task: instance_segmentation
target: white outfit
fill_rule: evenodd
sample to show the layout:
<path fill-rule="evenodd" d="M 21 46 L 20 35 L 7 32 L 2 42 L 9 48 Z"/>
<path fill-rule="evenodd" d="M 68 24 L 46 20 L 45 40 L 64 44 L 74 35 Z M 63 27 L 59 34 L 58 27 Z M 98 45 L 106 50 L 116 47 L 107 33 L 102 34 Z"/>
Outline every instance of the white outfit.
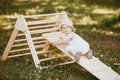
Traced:
<path fill-rule="evenodd" d="M 88 42 L 87 42 L 82 38 L 73 32 L 72 33 L 74 37 L 73 40 L 72 40 L 68 42 L 69 44 L 70 45 L 66 46 L 66 49 L 68 53 L 70 49 L 71 50 L 73 51 L 73 55 L 75 55 L 75 53 L 80 52 L 82 53 L 80 54 L 86 54 L 89 50 L 90 49 L 89 46 Z"/>

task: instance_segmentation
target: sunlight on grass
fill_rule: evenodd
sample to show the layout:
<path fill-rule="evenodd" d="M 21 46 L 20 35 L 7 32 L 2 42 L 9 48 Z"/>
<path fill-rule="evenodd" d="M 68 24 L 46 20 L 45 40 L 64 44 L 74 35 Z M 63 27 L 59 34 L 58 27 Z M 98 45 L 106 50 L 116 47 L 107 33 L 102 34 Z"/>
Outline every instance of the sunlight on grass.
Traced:
<path fill-rule="evenodd" d="M 115 12 L 113 10 L 101 9 L 94 9 L 92 12 L 92 13 L 97 14 L 113 14 Z"/>
<path fill-rule="evenodd" d="M 52 2 L 52 5 L 59 5 L 59 2 Z"/>
<path fill-rule="evenodd" d="M 97 21 L 92 20 L 90 17 L 91 16 L 83 16 L 85 17 L 81 17 L 83 18 L 81 19 L 75 24 L 80 25 L 90 25 L 97 24 Z"/>
<path fill-rule="evenodd" d="M 38 13 L 43 12 L 43 8 L 41 8 L 38 6 L 34 7 L 36 8 L 26 9 L 25 14 L 29 15 L 33 15 Z"/>
<path fill-rule="evenodd" d="M 37 13 L 37 10 L 33 8 L 34 9 L 27 9 L 26 12 L 27 15 L 32 14 L 32 15 Z"/>
<path fill-rule="evenodd" d="M 120 33 L 115 33 L 117 32 L 110 31 L 99 29 L 97 29 L 94 27 L 91 32 L 94 32 L 106 35 L 111 36 L 120 36 Z"/>
<path fill-rule="evenodd" d="M 60 5 L 55 8 L 59 9 L 65 9 L 65 7 Z"/>
<path fill-rule="evenodd" d="M 41 5 L 45 5 L 44 6 L 48 4 L 47 2 L 42 2 Z"/>
<path fill-rule="evenodd" d="M 116 23 L 113 27 L 117 29 L 120 29 L 120 23 L 117 24 Z"/>

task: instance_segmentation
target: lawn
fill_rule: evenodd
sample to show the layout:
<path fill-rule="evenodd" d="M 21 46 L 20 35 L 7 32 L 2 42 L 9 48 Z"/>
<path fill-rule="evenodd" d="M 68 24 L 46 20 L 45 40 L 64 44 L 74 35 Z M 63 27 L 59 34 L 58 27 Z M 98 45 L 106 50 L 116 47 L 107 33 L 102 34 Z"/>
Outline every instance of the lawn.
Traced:
<path fill-rule="evenodd" d="M 97 57 L 104 63 L 108 66 L 109 66 L 115 71 L 119 74 L 120 74 L 120 5 L 120 1 L 118 0 L 67 0 L 41 0 L 38 2 L 22 1 L 24 2 L 7 2 L 7 0 L 3 0 L 3 1 L 4 2 L 0 1 L 0 59 L 9 39 L 14 27 L 17 15 L 32 15 L 39 14 L 54 13 L 64 11 L 66 11 L 68 15 L 74 23 L 74 27 L 76 28 L 76 33 L 81 36 L 90 43 L 91 47 L 92 48 L 94 53 L 92 54 Z M 0 61 L 0 80 L 97 80 L 97 78 L 96 78 L 76 63 L 62 66 L 59 66 L 43 70 L 39 73 L 38 70 L 36 70 L 31 56 L 23 56 L 25 57 L 20 57 L 8 59 L 5 61 Z"/>

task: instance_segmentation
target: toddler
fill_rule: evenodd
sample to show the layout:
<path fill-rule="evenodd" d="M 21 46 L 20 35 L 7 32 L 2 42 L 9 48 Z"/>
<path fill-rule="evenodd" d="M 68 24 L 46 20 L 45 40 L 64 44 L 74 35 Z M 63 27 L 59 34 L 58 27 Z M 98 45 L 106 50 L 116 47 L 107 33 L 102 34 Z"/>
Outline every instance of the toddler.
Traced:
<path fill-rule="evenodd" d="M 80 57 L 82 54 L 86 54 L 87 58 L 90 59 L 92 58 L 92 51 L 89 46 L 88 42 L 86 42 L 83 38 L 79 36 L 75 33 L 74 34 L 75 30 L 75 27 L 74 29 L 73 24 L 71 20 L 67 18 L 68 19 L 64 19 L 61 23 L 59 27 L 61 32 L 65 34 L 65 37 L 59 37 L 60 41 L 54 42 L 53 44 L 55 45 L 66 44 L 66 50 L 70 55 L 74 56 L 74 57 L 77 63 L 78 61 L 79 63 Z"/>

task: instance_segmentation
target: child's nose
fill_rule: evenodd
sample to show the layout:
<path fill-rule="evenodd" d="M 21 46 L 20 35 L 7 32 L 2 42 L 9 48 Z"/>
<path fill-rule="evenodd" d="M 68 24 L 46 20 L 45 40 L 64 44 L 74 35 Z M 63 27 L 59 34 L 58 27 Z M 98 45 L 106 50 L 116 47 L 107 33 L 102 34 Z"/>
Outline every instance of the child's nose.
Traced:
<path fill-rule="evenodd" d="M 66 26 L 65 29 L 67 29 Z"/>

